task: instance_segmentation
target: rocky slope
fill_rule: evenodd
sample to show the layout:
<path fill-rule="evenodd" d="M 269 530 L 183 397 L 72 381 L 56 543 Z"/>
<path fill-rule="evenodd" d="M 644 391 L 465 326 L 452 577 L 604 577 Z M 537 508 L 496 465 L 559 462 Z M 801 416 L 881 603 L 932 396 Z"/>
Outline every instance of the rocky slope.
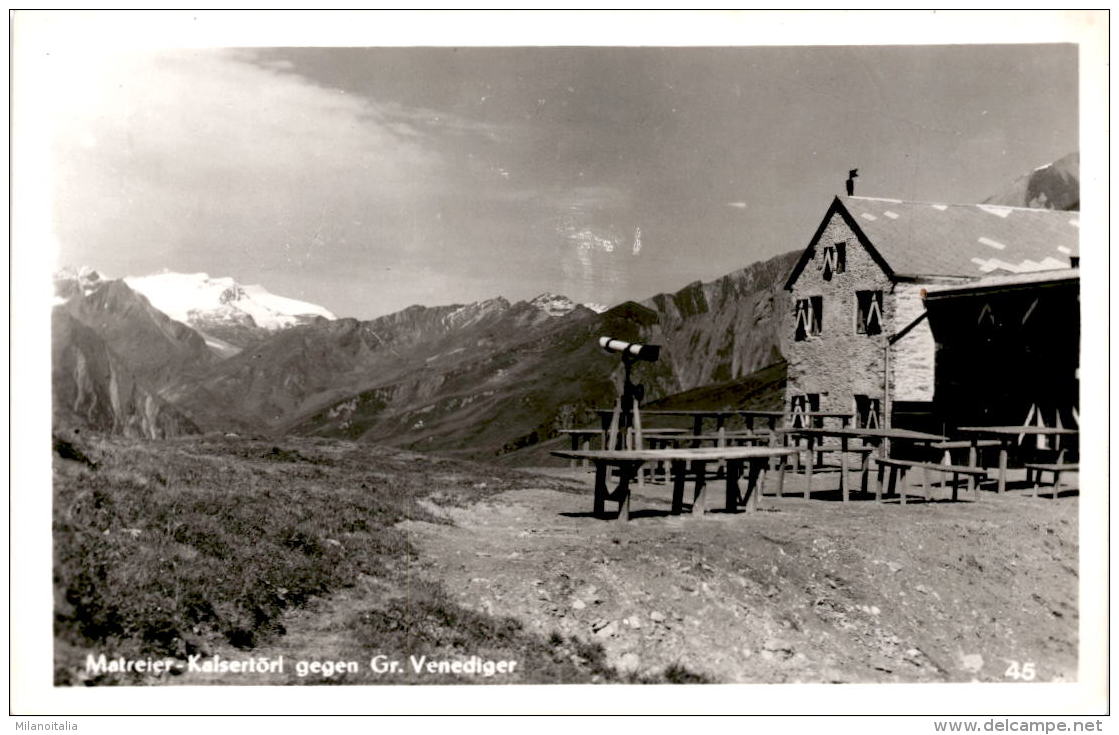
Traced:
<path fill-rule="evenodd" d="M 781 359 L 781 316 L 789 307 L 783 285 L 799 255 L 798 250 L 760 262 L 708 283 L 695 282 L 673 294 L 660 294 L 643 303 L 658 314 L 658 339 L 663 345 L 662 360 L 667 360 L 676 379 L 675 391 L 684 391 L 703 385 L 734 380 Z"/>
<path fill-rule="evenodd" d="M 151 305 L 147 298 L 133 290 L 122 280 L 96 280 L 84 286 L 62 278 L 56 287 L 56 293 L 71 295 L 55 307 L 55 311 L 64 311 L 80 323 L 94 331 L 141 382 L 156 391 L 204 372 L 219 361 L 200 334 L 188 326 L 172 319 Z"/>
<path fill-rule="evenodd" d="M 645 384 L 649 400 L 705 384 L 739 378 L 780 358 L 779 319 L 784 291 L 780 288 L 794 258 L 791 254 L 754 265 L 707 284 L 695 283 L 674 294 L 661 294 L 641 304 L 625 303 L 600 314 L 553 293 L 513 304 L 501 298 L 465 305 L 414 307 L 367 322 L 348 319 L 324 321 L 284 330 L 211 368 L 201 379 L 184 382 L 166 395 L 205 428 L 304 434 L 375 441 L 414 448 L 492 456 L 540 441 L 562 428 L 595 422 L 593 408 L 612 405 L 620 377 L 620 361 L 596 347 L 601 335 L 665 345 L 661 362 L 638 366 L 637 379 Z"/>
<path fill-rule="evenodd" d="M 1064 210 L 1079 210 L 1079 152 L 1074 152 L 1052 163 L 1041 166 L 1014 181 L 1006 190 L 987 199 L 984 203 L 1022 207 Z"/>
<path fill-rule="evenodd" d="M 589 363 L 601 318 L 588 309 L 573 305 L 570 311 L 553 316 L 555 300 L 511 303 L 501 298 L 465 305 L 411 308 L 367 322 L 345 319 L 290 329 L 222 363 L 201 380 L 181 386 L 174 400 L 209 429 L 237 424 L 240 428 L 390 441 L 394 443 L 447 449 L 480 442 L 494 450 L 535 430 L 559 404 L 593 400 L 596 393 L 608 392 L 612 364 L 607 360 L 585 380 L 574 381 L 572 359 Z"/>
<path fill-rule="evenodd" d="M 182 386 L 175 399 L 205 424 L 220 425 L 231 418 L 246 426 L 282 431 L 292 422 L 327 402 L 349 396 L 372 384 L 384 383 L 471 349 L 479 349 L 496 340 L 488 327 L 510 306 L 503 298 L 464 306 L 414 307 L 367 322 L 343 319 L 288 329 L 228 360 L 198 382 Z"/>
<path fill-rule="evenodd" d="M 67 430 L 89 429 L 133 437 L 160 438 L 198 432 L 198 427 L 188 416 L 165 399 L 161 392 L 201 375 L 220 361 L 198 332 L 155 309 L 146 298 L 119 280 L 106 280 L 90 269 L 62 271 L 55 277 L 55 304 L 52 314 L 52 377 L 53 411 L 56 428 Z"/>
<path fill-rule="evenodd" d="M 302 434 L 360 439 L 414 448 L 493 456 L 541 441 L 562 428 L 595 422 L 594 408 L 612 405 L 620 378 L 620 361 L 596 346 L 599 335 L 665 345 L 661 362 L 639 365 L 635 377 L 646 386 L 648 401 L 702 385 L 740 378 L 780 358 L 778 327 L 784 293 L 780 287 L 795 257 L 790 254 L 759 263 L 709 283 L 694 283 L 674 294 L 661 294 L 640 304 L 629 302 L 600 313 L 554 293 L 512 304 L 501 298 L 463 305 L 413 307 L 373 320 L 329 319 L 321 314 L 298 323 L 276 318 L 266 331 L 247 309 L 239 286 L 220 291 L 215 309 L 194 308 L 227 279 L 207 279 L 154 290 L 172 313 L 196 326 L 172 319 L 127 285 L 138 281 L 105 281 L 88 272 L 58 279 L 59 309 L 98 336 L 139 388 L 177 408 L 202 430 Z M 215 348 L 224 339 L 232 349 Z"/>
<path fill-rule="evenodd" d="M 84 429 L 137 438 L 157 439 L 198 432 L 195 424 L 180 411 L 160 398 L 130 370 L 128 361 L 117 356 L 98 332 L 64 309 L 56 308 L 52 316 L 52 355 L 53 419 L 56 432 L 66 434 Z"/>
<path fill-rule="evenodd" d="M 476 329 L 455 334 L 445 346 L 474 342 L 474 349 L 453 347 L 425 360 L 423 367 L 404 373 L 321 410 L 293 427 L 294 433 L 349 437 L 422 449 L 466 452 L 472 455 L 494 455 L 536 442 L 562 427 L 596 420 L 592 409 L 613 402 L 616 361 L 597 347 L 596 338 L 606 332 L 628 340 L 643 339 L 656 316 L 638 304 L 626 303 L 598 316 L 585 309 L 564 317 L 541 320 L 532 304 L 519 303 L 511 306 L 485 326 L 486 336 L 478 338 Z M 636 374 L 654 391 L 670 390 L 674 380 L 660 365 L 641 365 Z M 488 335 L 505 335 L 499 342 Z"/>

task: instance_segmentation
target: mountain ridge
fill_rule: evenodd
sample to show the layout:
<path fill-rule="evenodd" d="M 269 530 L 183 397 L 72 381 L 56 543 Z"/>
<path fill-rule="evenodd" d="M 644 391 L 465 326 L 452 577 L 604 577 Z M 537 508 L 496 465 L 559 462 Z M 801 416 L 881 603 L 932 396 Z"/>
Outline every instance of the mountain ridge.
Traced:
<path fill-rule="evenodd" d="M 137 400 L 112 403 L 109 387 L 95 385 L 71 357 L 55 388 L 63 406 L 74 404 L 75 384 L 84 380 L 82 396 L 100 396 L 123 412 L 111 421 L 94 411 L 89 420 L 101 427 L 143 426 L 147 434 L 185 430 L 314 435 L 383 443 L 405 448 L 490 457 L 506 454 L 555 436 L 560 429 L 598 424 L 594 409 L 613 405 L 621 378 L 621 361 L 596 346 L 600 336 L 662 345 L 661 360 L 636 365 L 635 379 L 646 387 L 646 404 L 680 394 L 712 400 L 732 393 L 700 388 L 733 384 L 783 359 L 783 319 L 790 306 L 782 284 L 801 253 L 798 249 L 749 265 L 708 282 L 695 281 L 677 290 L 602 310 L 547 291 L 530 300 L 513 302 L 500 296 L 466 304 L 415 305 L 365 321 L 315 313 L 264 329 L 251 319 L 219 310 L 246 297 L 245 289 L 197 273 L 218 292 L 218 317 L 208 320 L 188 309 L 184 314 L 196 327 L 169 318 L 123 281 L 106 281 L 89 268 L 57 280 L 56 314 L 66 314 L 93 332 L 93 338 L 58 319 L 60 332 L 79 335 L 93 355 L 95 336 L 117 360 L 113 370 L 94 371 L 106 380 L 135 386 Z M 1061 204 L 1057 191 L 1041 187 L 1048 180 L 1079 186 L 1068 174 L 1079 158 L 1073 155 L 1021 178 L 1012 189 L 1035 206 Z M 135 406 L 152 407 L 146 425 Z M 156 418 L 167 415 L 163 430 Z"/>
<path fill-rule="evenodd" d="M 173 401 L 207 429 L 264 427 L 271 432 L 336 436 L 395 444 L 410 448 L 470 452 L 472 444 L 485 454 L 498 454 L 554 434 L 558 429 L 597 420 L 592 409 L 612 404 L 621 363 L 597 348 L 597 338 L 605 334 L 626 340 L 655 342 L 669 346 L 661 362 L 639 366 L 639 379 L 645 382 L 650 399 L 709 382 L 741 377 L 780 358 L 779 321 L 783 277 L 796 257 L 790 253 L 739 270 L 708 283 L 694 283 L 673 294 L 660 294 L 642 302 L 626 302 L 600 314 L 552 294 L 514 303 L 500 297 L 479 302 L 432 307 L 414 306 L 368 321 L 346 319 L 293 327 L 218 365 L 199 381 L 181 386 Z"/>

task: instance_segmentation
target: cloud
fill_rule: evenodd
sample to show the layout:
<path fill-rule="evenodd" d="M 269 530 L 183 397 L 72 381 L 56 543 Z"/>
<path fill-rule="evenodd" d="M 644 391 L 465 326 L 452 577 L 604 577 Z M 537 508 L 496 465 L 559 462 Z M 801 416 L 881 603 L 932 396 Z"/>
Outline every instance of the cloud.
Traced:
<path fill-rule="evenodd" d="M 458 109 L 436 110 L 382 98 L 359 84 L 341 90 L 311 75 L 312 67 L 250 50 L 209 49 L 148 52 L 85 51 L 51 58 L 52 75 L 38 75 L 46 105 L 34 118 L 49 124 L 52 218 L 59 245 L 58 264 L 86 264 L 120 275 L 172 269 L 228 275 L 327 306 L 338 313 L 371 314 L 399 308 L 401 272 L 417 279 L 411 289 L 447 294 L 490 283 L 495 269 L 515 267 L 538 278 L 559 270 L 580 284 L 619 284 L 630 278 L 622 257 L 630 254 L 633 195 L 627 188 L 575 178 L 575 167 L 539 167 L 540 144 L 519 119 L 511 123 L 472 120 Z"/>
<path fill-rule="evenodd" d="M 602 236 L 598 234 L 593 230 L 588 228 L 580 229 L 572 229 L 563 234 L 576 244 L 581 251 L 591 251 L 597 249 L 607 253 L 613 253 L 618 244 L 617 240 L 611 236 Z"/>
<path fill-rule="evenodd" d="M 553 201 L 559 208 L 578 211 L 612 209 L 617 209 L 630 205 L 630 193 L 615 187 L 604 185 L 597 186 L 576 186 L 558 192 L 553 195 Z"/>
<path fill-rule="evenodd" d="M 747 209 L 747 202 L 738 201 L 736 202 L 728 202 L 726 206 L 739 209 Z"/>
<path fill-rule="evenodd" d="M 130 159 L 135 170 L 156 169 L 171 159 L 183 176 L 220 171 L 239 176 L 297 170 L 312 165 L 324 168 L 376 167 L 377 173 L 400 180 L 411 166 L 432 164 L 430 154 L 415 144 L 412 131 L 402 126 L 393 111 L 374 102 L 311 84 L 281 68 L 256 66 L 232 51 L 177 51 L 150 55 L 109 56 L 90 60 L 68 71 L 69 89 L 60 91 L 60 112 L 65 112 L 56 132 L 63 147 L 80 135 L 83 146 Z"/>
<path fill-rule="evenodd" d="M 283 258 L 282 250 L 318 248 L 331 242 L 353 242 L 368 235 L 347 224 L 359 220 L 382 223 L 427 198 L 434 182 L 443 181 L 446 162 L 430 132 L 439 121 L 425 121 L 425 113 L 319 86 L 291 72 L 285 63 L 256 64 L 248 51 L 186 50 L 169 52 L 108 54 L 59 60 L 50 83 L 53 160 L 56 229 L 69 256 L 87 252 L 98 258 L 165 260 L 145 265 L 168 265 L 166 257 L 186 249 L 245 248 L 247 258 Z M 459 120 L 448 121 L 457 130 L 466 127 Z"/>

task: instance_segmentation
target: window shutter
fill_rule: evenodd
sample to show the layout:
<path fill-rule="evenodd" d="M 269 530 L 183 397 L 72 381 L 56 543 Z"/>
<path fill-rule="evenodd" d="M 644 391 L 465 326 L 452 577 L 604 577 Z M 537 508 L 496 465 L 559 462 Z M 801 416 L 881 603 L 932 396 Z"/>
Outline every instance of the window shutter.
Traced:
<path fill-rule="evenodd" d="M 876 429 L 880 427 L 879 417 L 880 407 L 880 401 L 877 399 L 872 399 L 869 402 L 865 426 L 867 428 L 872 428 Z"/>
<path fill-rule="evenodd" d="M 990 303 L 984 303 L 979 313 L 976 326 L 988 328 L 997 328 L 997 321 Z"/>
<path fill-rule="evenodd" d="M 806 396 L 802 395 L 792 396 L 791 406 L 792 420 L 792 424 L 794 428 L 804 428 L 804 417 Z"/>
<path fill-rule="evenodd" d="M 809 330 L 808 301 L 803 299 L 796 302 L 795 311 L 796 324 L 795 325 L 795 339 L 799 341 L 805 339 Z"/>
<path fill-rule="evenodd" d="M 882 330 L 882 322 L 881 303 L 882 293 L 879 291 L 872 292 L 869 301 L 867 313 L 866 330 L 867 334 L 879 334 Z"/>
<path fill-rule="evenodd" d="M 876 335 L 882 332 L 882 291 L 856 291 L 857 309 L 856 332 L 860 334 Z"/>
<path fill-rule="evenodd" d="M 830 280 L 835 272 L 837 272 L 837 265 L 836 248 L 833 246 L 825 246 L 823 256 L 823 276 L 824 280 Z"/>
<path fill-rule="evenodd" d="M 880 417 L 881 407 L 880 399 L 873 399 L 865 395 L 855 395 L 856 427 L 861 428 L 876 429 L 881 427 L 881 421 Z"/>

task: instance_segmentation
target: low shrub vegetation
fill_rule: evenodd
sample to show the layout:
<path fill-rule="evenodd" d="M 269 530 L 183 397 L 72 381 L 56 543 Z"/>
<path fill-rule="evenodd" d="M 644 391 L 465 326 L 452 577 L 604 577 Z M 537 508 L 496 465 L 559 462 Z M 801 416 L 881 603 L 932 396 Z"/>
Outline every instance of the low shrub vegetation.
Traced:
<path fill-rule="evenodd" d="M 283 634 L 282 617 L 285 611 L 352 584 L 362 574 L 410 591 L 355 621 L 357 642 L 371 651 L 432 651 L 502 655 L 536 663 L 528 675 L 533 682 L 613 681 L 618 676 L 605 665 L 602 649 L 567 640 L 544 640 L 526 633 L 515 620 L 476 613 L 454 603 L 437 584 L 415 578 L 415 552 L 396 525 L 405 519 L 445 522 L 424 500 L 436 492 L 439 504 L 458 505 L 525 484 L 525 477 L 514 471 L 327 440 L 291 440 L 282 447 L 263 441 L 206 437 L 146 443 L 94 437 L 55 442 L 54 540 L 56 683 L 122 683 L 128 677 L 82 674 L 85 654 L 98 651 L 126 657 L 165 656 L 180 658 L 229 646 L 248 651 Z"/>

